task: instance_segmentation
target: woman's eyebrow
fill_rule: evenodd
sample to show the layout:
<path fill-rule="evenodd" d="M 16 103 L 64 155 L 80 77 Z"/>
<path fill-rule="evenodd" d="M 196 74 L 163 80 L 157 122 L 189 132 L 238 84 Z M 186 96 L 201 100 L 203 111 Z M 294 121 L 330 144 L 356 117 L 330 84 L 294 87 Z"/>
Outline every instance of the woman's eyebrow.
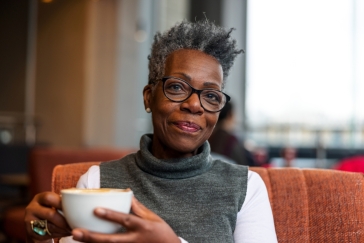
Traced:
<path fill-rule="evenodd" d="M 179 75 L 184 77 L 182 78 L 186 81 L 190 81 L 189 82 L 192 80 L 191 76 L 188 75 L 188 74 L 181 72 L 174 72 L 176 73 L 172 73 L 171 76 L 175 75 Z M 217 86 L 215 87 L 219 90 L 221 89 L 220 85 L 216 84 L 215 82 L 205 81 L 203 84 L 204 88 L 205 87 Z"/>
<path fill-rule="evenodd" d="M 219 89 L 221 89 L 221 87 L 217 84 L 215 82 L 211 82 L 207 81 L 202 84 L 207 87 L 215 86 Z"/>

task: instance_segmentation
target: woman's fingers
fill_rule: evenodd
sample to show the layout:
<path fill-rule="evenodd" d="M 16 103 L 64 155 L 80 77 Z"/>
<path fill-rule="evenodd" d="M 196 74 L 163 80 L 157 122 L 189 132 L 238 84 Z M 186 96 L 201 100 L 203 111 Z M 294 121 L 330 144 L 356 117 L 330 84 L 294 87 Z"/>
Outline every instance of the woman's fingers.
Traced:
<path fill-rule="evenodd" d="M 25 225 L 28 235 L 35 239 L 40 240 L 44 240 L 50 238 L 67 236 L 71 234 L 71 230 L 68 224 L 63 216 L 59 214 L 56 210 L 57 208 L 61 208 L 61 199 L 59 195 L 49 192 L 41 193 L 36 195 L 26 208 L 24 217 Z M 47 235 L 43 236 L 39 235 L 33 231 L 31 226 L 31 222 L 36 220 L 47 220 L 47 225 L 48 229 L 52 236 Z"/>
<path fill-rule="evenodd" d="M 52 192 L 44 192 L 46 193 L 41 193 L 37 195 L 38 199 L 38 203 L 44 206 L 58 208 L 56 209 L 61 209 L 62 207 L 61 199 L 60 195 L 57 194 Z"/>
<path fill-rule="evenodd" d="M 72 232 L 73 238 L 74 240 L 82 242 L 94 243 L 105 242 L 113 242 L 111 243 L 120 242 L 136 242 L 135 239 L 135 234 L 134 232 L 130 232 L 121 234 L 104 234 L 92 232 L 88 231 L 84 229 L 74 229 Z"/>
<path fill-rule="evenodd" d="M 145 222 L 140 218 L 136 216 L 135 215 L 122 213 L 107 209 L 103 208 L 98 208 L 94 210 L 95 214 L 95 215 L 101 218 L 118 223 L 125 227 L 128 230 L 133 230 L 137 228 Z"/>
<path fill-rule="evenodd" d="M 51 234 L 52 238 L 57 238 L 64 237 L 66 235 L 71 235 L 71 231 L 72 232 L 70 228 L 66 228 L 68 229 L 58 227 L 55 225 L 49 222 L 46 224 L 48 225 L 48 229 Z"/>
<path fill-rule="evenodd" d="M 64 228 L 70 230 L 70 228 L 64 217 L 56 211 L 56 206 L 60 204 L 60 198 L 57 194 L 51 193 L 43 193 L 36 196 L 32 201 L 26 208 L 25 219 L 26 222 L 30 222 L 31 220 L 35 220 L 39 219 L 43 220 L 47 220 L 52 223 L 56 226 L 60 228 Z"/>
<path fill-rule="evenodd" d="M 32 220 L 39 220 L 37 219 L 43 220 L 47 220 L 51 222 L 58 227 L 63 228 L 69 228 L 68 224 L 64 217 L 60 214 L 53 208 L 49 208 L 41 207 L 37 208 L 33 207 L 27 207 L 26 209 L 25 220 L 26 222 L 30 222 Z"/>
<path fill-rule="evenodd" d="M 39 240 L 43 240 L 51 238 L 58 238 L 71 235 L 71 230 L 67 224 L 66 227 L 59 227 L 54 224 L 53 224 L 51 220 L 47 220 L 47 228 L 51 235 L 46 234 L 43 236 L 44 235 L 40 235 L 33 231 L 31 224 L 31 221 L 41 220 L 45 220 L 43 219 L 37 218 L 39 219 L 26 220 L 25 223 L 25 227 L 29 235 L 33 238 Z M 53 222 L 55 221 L 52 218 Z"/>
<path fill-rule="evenodd" d="M 153 243 L 168 242 L 172 243 L 180 241 L 170 226 L 157 215 L 139 202 L 133 197 L 132 206 L 132 210 L 134 214 L 126 214 L 103 208 L 98 208 L 94 210 L 95 215 L 103 219 L 115 222 L 121 224 L 126 229 L 127 233 L 115 234 L 102 234 L 88 231 L 84 229 L 76 229 L 72 231 L 73 238 L 78 241 L 91 243 L 102 242 L 124 242 Z"/>
<path fill-rule="evenodd" d="M 115 211 L 103 208 L 99 208 L 95 209 L 94 213 L 99 217 L 108 220 L 119 223 L 129 230 L 137 228 L 144 225 L 146 221 L 163 222 L 163 221 L 160 217 L 140 203 L 137 199 L 133 197 L 131 209 L 135 215 L 116 212 Z"/>
<path fill-rule="evenodd" d="M 127 242 L 150 243 L 169 242 L 171 243 L 180 241 L 170 226 L 157 215 L 133 198 L 132 209 L 135 215 L 122 213 L 117 212 L 103 208 L 97 208 L 94 212 L 98 217 L 118 223 L 125 227 L 127 231 L 126 233 L 110 235 L 99 234 L 79 229 L 73 231 L 73 235 L 75 240 L 86 242 Z"/>

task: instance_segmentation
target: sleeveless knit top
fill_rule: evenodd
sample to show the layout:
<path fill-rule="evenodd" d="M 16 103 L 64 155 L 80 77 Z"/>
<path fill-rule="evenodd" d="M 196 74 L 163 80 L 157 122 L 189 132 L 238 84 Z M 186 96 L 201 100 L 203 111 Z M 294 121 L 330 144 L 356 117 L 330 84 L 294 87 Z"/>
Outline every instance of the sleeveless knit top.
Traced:
<path fill-rule="evenodd" d="M 179 236 L 191 243 L 198 242 L 212 242 L 221 243 L 234 242 L 233 237 L 237 215 L 241 208 L 245 199 L 247 187 L 248 166 L 236 165 L 213 159 L 210 155 L 210 147 L 207 141 L 202 145 L 197 155 L 187 158 L 164 160 L 157 159 L 151 153 L 152 135 L 143 135 L 140 142 L 140 149 L 137 153 L 131 154 L 119 160 L 100 163 L 100 187 L 105 188 L 130 188 L 139 201 L 166 221 L 175 232 Z"/>

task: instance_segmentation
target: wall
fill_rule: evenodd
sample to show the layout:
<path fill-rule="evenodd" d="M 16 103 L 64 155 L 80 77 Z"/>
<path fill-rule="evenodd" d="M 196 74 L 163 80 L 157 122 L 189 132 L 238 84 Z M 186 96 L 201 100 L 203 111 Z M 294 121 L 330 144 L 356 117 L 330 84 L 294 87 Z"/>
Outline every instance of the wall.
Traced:
<path fill-rule="evenodd" d="M 83 107 L 85 84 L 85 53 L 87 5 L 89 1 L 83 0 L 76 1 L 72 0 L 63 0 L 39 4 L 38 25 L 37 58 L 36 81 L 36 91 L 35 112 L 41 123 L 38 132 L 38 141 L 44 142 L 61 146 L 82 146 L 82 138 Z"/>
<path fill-rule="evenodd" d="M 88 7 L 87 25 L 87 36 L 85 44 L 86 48 L 85 69 L 84 125 L 83 130 L 83 144 L 87 146 L 113 146 L 115 137 L 114 135 L 115 117 L 114 109 L 117 95 L 115 91 L 116 79 L 116 54 L 117 42 L 116 38 L 117 30 L 117 20 L 118 2 L 113 0 L 104 0 L 102 1 L 91 1 Z"/>
<path fill-rule="evenodd" d="M 11 0 L 2 0 L 0 3 L 0 112 L 24 112 L 25 92 L 25 67 L 27 23 L 28 13 L 28 0 L 19 0 L 15 1 Z"/>

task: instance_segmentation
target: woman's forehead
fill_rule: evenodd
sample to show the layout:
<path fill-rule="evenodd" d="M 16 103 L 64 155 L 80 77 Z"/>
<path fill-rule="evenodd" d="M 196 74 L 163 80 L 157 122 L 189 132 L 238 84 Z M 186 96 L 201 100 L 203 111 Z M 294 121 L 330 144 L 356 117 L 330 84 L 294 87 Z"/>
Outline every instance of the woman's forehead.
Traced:
<path fill-rule="evenodd" d="M 166 59 L 166 62 L 174 60 L 175 61 L 190 59 L 199 58 L 208 59 L 217 64 L 221 66 L 217 59 L 214 57 L 205 53 L 205 52 L 199 50 L 191 49 L 179 49 L 169 54 Z"/>
<path fill-rule="evenodd" d="M 176 76 L 190 82 L 198 81 L 202 81 L 205 83 L 213 83 L 221 87 L 223 80 L 223 72 L 222 68 L 220 64 L 214 57 L 207 54 L 203 52 L 197 50 L 185 49 L 181 49 L 174 52 L 168 56 L 166 60 L 164 76 Z"/>

